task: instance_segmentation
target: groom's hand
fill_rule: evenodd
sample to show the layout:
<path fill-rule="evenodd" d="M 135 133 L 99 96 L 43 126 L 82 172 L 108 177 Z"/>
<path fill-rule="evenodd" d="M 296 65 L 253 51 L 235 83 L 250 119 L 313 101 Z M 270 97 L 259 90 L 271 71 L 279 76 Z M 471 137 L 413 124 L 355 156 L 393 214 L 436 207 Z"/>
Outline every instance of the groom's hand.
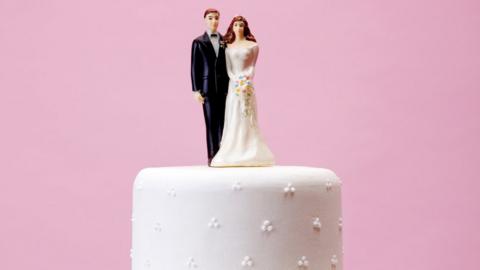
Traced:
<path fill-rule="evenodd" d="M 194 99 L 203 104 L 204 102 L 204 98 L 200 93 L 200 91 L 194 91 L 193 96 L 194 94 Z"/>

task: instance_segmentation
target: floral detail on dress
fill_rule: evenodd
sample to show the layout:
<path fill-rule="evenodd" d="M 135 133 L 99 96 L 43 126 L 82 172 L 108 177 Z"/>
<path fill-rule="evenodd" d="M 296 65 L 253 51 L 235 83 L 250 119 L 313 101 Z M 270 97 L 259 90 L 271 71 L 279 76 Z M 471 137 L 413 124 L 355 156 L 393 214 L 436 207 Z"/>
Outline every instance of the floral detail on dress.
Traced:
<path fill-rule="evenodd" d="M 249 256 L 245 256 L 241 263 L 242 267 L 252 267 L 253 265 L 253 261 L 251 257 Z"/>
<path fill-rule="evenodd" d="M 246 118 L 250 118 L 251 125 L 254 125 L 253 116 L 254 116 L 253 111 L 253 107 L 254 105 L 252 101 L 252 97 L 254 94 L 254 89 L 251 78 L 250 76 L 240 75 L 234 82 L 234 92 L 236 96 L 240 98 L 241 106 L 242 116 Z"/>

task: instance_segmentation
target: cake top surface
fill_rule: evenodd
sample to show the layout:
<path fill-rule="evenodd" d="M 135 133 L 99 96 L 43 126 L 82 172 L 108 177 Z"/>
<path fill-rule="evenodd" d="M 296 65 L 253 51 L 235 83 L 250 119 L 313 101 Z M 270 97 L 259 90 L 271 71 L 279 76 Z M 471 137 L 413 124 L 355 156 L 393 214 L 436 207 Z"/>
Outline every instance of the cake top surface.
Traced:
<path fill-rule="evenodd" d="M 141 181 L 179 182 L 194 182 L 199 184 L 214 183 L 220 183 L 224 181 L 238 181 L 256 183 L 256 185 L 268 184 L 284 182 L 310 183 L 315 182 L 340 182 L 339 177 L 331 170 L 323 168 L 300 166 L 276 166 L 267 167 L 238 167 L 216 168 L 205 166 L 185 166 L 163 167 L 151 167 L 142 169 L 138 174 L 136 178 L 136 182 Z"/>

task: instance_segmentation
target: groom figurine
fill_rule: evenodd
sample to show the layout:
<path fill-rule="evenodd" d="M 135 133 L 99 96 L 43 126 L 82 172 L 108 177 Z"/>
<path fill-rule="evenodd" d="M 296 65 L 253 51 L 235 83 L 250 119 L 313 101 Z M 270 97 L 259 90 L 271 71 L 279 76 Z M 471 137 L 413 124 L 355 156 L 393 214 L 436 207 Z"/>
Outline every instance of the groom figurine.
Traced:
<path fill-rule="evenodd" d="M 204 18 L 207 28 L 205 33 L 193 40 L 191 55 L 191 72 L 192 88 L 195 99 L 203 104 L 203 110 L 206 128 L 208 156 L 209 167 L 212 159 L 218 151 L 222 137 L 224 122 L 225 104 L 229 80 L 226 67 L 225 52 L 225 44 L 222 37 L 217 31 L 220 13 L 215 9 L 207 9 L 204 13 Z"/>

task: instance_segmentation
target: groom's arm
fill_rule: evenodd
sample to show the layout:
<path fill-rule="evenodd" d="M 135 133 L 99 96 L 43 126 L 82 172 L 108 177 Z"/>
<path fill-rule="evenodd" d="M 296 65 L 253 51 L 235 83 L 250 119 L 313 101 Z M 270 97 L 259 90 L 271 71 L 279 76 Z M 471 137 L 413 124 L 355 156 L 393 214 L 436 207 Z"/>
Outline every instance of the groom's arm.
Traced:
<path fill-rule="evenodd" d="M 203 66 L 201 62 L 202 60 L 201 54 L 198 42 L 195 39 L 192 43 L 191 56 L 191 73 L 192 89 L 194 92 L 197 91 L 201 94 L 202 94 L 202 79 L 201 75 L 203 74 L 202 70 Z"/>
<path fill-rule="evenodd" d="M 201 74 L 203 74 L 202 70 L 201 69 L 203 66 L 201 62 L 202 59 L 200 53 L 199 44 L 195 40 L 192 42 L 191 59 L 191 72 L 192 88 L 194 95 L 194 99 L 203 104 L 204 102 L 204 98 L 202 92 L 202 79 Z"/>

